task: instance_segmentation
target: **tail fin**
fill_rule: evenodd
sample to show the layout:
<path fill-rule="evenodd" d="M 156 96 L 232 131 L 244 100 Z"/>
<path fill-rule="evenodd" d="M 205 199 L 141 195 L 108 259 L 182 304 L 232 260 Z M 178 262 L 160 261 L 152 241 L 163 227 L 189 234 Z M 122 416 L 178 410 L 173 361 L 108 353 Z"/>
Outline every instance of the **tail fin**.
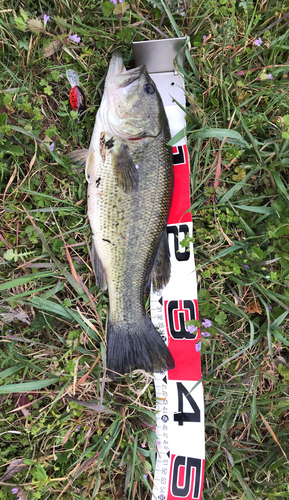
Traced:
<path fill-rule="evenodd" d="M 123 324 L 114 324 L 108 321 L 108 343 L 107 364 L 109 372 L 109 377 L 113 380 L 117 374 L 124 374 L 136 368 L 143 369 L 146 371 L 158 372 L 163 370 L 174 369 L 175 365 L 173 358 L 168 348 L 148 317 L 144 315 L 142 318 L 135 323 Z"/>

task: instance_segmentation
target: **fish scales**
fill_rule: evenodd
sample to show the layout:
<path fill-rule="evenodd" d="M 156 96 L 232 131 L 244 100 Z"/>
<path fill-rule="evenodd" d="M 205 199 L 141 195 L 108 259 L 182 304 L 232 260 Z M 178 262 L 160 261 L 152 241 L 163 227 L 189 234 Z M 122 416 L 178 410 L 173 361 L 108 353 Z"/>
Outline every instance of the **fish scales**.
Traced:
<path fill-rule="evenodd" d="M 103 289 L 108 288 L 109 298 L 109 316 L 107 330 L 107 366 L 112 379 L 118 374 L 124 374 L 135 368 L 151 371 L 158 371 L 174 368 L 174 361 L 166 345 L 146 314 L 143 295 L 146 288 L 152 281 L 154 288 L 161 288 L 168 282 L 170 274 L 169 252 L 166 234 L 166 226 L 172 197 L 172 149 L 167 144 L 170 138 L 169 127 L 162 102 L 154 83 L 143 66 L 126 71 L 120 54 L 117 50 L 112 56 L 106 80 L 103 98 L 98 113 L 88 152 L 78 151 L 78 157 L 86 160 L 86 175 L 88 182 L 88 213 L 93 239 L 92 259 L 97 283 Z"/>

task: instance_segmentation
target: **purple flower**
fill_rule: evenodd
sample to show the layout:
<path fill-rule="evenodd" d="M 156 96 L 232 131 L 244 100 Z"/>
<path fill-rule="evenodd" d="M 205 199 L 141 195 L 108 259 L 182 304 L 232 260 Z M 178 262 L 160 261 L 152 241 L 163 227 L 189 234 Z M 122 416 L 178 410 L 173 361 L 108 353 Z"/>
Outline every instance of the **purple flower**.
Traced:
<path fill-rule="evenodd" d="M 50 16 L 45 14 L 44 14 L 43 18 L 44 26 L 44 28 L 49 20 L 50 22 Z"/>
<path fill-rule="evenodd" d="M 161 445 L 161 440 L 158 439 L 156 442 L 156 445 L 159 446 Z"/>
<path fill-rule="evenodd" d="M 49 148 L 52 152 L 54 150 L 55 144 L 53 141 L 49 146 Z"/>
<path fill-rule="evenodd" d="M 144 474 L 143 478 L 144 476 L 144 479 L 147 479 L 148 475 L 147 477 L 147 474 Z"/>
<path fill-rule="evenodd" d="M 250 267 L 250 266 L 246 264 L 242 266 L 246 269 L 249 269 Z"/>
<path fill-rule="evenodd" d="M 117 0 L 111 0 L 109 1 L 113 2 L 114 6 L 115 5 L 117 4 Z"/>
<path fill-rule="evenodd" d="M 14 488 L 10 491 L 12 491 L 12 495 L 13 494 L 19 493 L 17 492 L 19 491 L 18 488 Z"/>
<path fill-rule="evenodd" d="M 201 342 L 197 342 L 199 343 L 196 343 L 195 348 L 197 352 L 200 352 L 201 348 Z"/>
<path fill-rule="evenodd" d="M 69 39 L 76 43 L 79 43 L 81 40 L 81 38 L 76 34 L 69 36 Z"/>
<path fill-rule="evenodd" d="M 268 74 L 268 79 L 272 80 L 275 78 L 271 75 L 273 74 Z"/>
<path fill-rule="evenodd" d="M 210 335 L 210 333 L 208 332 L 201 332 L 201 334 L 205 337 L 209 337 Z"/>
<path fill-rule="evenodd" d="M 206 328 L 207 328 L 211 327 L 212 323 L 211 324 L 211 320 L 207 319 L 205 319 L 203 323 L 202 321 L 202 325 Z"/>
<path fill-rule="evenodd" d="M 255 40 L 254 44 L 257 46 L 261 46 L 263 43 L 262 39 L 259 37 L 259 38 Z"/>
<path fill-rule="evenodd" d="M 187 327 L 187 331 L 192 334 L 199 329 L 193 325 L 191 325 Z"/>
<path fill-rule="evenodd" d="M 205 35 L 203 35 L 203 43 L 205 43 L 207 38 L 207 36 Z"/>
<path fill-rule="evenodd" d="M 146 444 L 144 441 L 141 445 L 142 448 L 145 448 Z"/>

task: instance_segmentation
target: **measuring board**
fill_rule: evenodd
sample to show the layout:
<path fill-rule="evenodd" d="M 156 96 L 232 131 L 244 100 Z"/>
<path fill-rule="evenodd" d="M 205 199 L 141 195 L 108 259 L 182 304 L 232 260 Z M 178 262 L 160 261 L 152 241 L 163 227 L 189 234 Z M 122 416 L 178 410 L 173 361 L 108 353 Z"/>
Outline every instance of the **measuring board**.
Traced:
<path fill-rule="evenodd" d="M 186 331 L 185 321 L 198 318 L 197 286 L 193 248 L 193 244 L 188 248 L 181 247 L 179 243 L 188 233 L 192 236 L 193 225 L 190 212 L 186 213 L 190 206 L 190 173 L 186 137 L 173 147 L 174 179 L 174 191 L 167 229 L 171 263 L 171 276 L 168 285 L 160 291 L 156 292 L 151 291 L 151 313 L 152 321 L 159 330 L 168 346 L 175 360 L 175 369 L 155 374 L 155 383 L 157 402 L 157 459 L 154 479 L 153 498 L 158 500 L 201 499 L 204 474 L 205 445 L 204 422 L 204 403 L 202 383 L 196 385 L 201 378 L 200 353 L 196 351 L 196 345 L 201 339 L 199 330 L 192 334 Z M 172 137 L 185 126 L 185 112 L 174 102 L 173 98 L 185 108 L 184 82 L 182 77 L 174 71 L 173 60 L 177 55 L 179 64 L 183 65 L 184 55 L 182 49 L 185 39 L 178 38 L 154 41 L 134 42 L 133 47 L 136 65 L 146 64 L 150 76 L 154 80 L 161 95 L 169 122 Z"/>

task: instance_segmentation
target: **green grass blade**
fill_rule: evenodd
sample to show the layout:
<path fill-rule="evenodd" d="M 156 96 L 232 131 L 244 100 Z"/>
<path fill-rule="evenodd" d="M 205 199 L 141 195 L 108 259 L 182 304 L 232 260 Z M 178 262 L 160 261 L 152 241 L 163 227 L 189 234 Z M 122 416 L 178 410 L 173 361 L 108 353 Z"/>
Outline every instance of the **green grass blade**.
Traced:
<path fill-rule="evenodd" d="M 211 261 L 212 262 L 219 259 L 224 257 L 229 254 L 238 250 L 242 248 L 242 245 L 240 244 L 236 244 L 231 246 L 230 247 L 223 250 L 216 255 Z"/>
<path fill-rule="evenodd" d="M 248 136 L 256 154 L 259 159 L 259 160 L 262 164 L 262 158 L 260 154 L 259 150 L 257 146 L 257 143 L 253 136 L 249 130 L 248 126 L 247 126 L 245 121 L 241 113 L 238 109 L 236 109 L 237 113 L 238 114 L 241 121 L 242 125 Z"/>
<path fill-rule="evenodd" d="M 257 370 L 255 374 L 254 380 L 253 391 L 253 396 L 251 410 L 251 420 L 253 428 L 256 426 L 256 421 L 258 409 L 257 408 L 257 395 L 259 380 L 259 371 Z"/>
<path fill-rule="evenodd" d="M 242 205 L 232 205 L 236 208 L 247 211 L 255 213 L 259 213 L 269 215 L 275 214 L 275 210 L 273 208 L 269 207 L 250 206 Z"/>
<path fill-rule="evenodd" d="M 274 336 L 285 345 L 288 347 L 289 347 L 289 341 L 284 338 L 280 333 L 279 331 L 272 328 L 272 324 L 271 326 L 271 331 Z"/>
<path fill-rule="evenodd" d="M 29 303 L 37 308 L 47 312 L 53 316 L 62 318 L 66 320 L 71 321 L 73 320 L 73 316 L 70 314 L 69 310 L 64 307 L 56 302 L 50 301 L 52 300 L 47 300 L 40 297 L 34 297 L 29 300 Z"/>
<path fill-rule="evenodd" d="M 283 313 L 271 323 L 271 328 L 274 329 L 279 327 L 287 316 L 288 315 L 288 311 L 287 311 Z"/>
<path fill-rule="evenodd" d="M 233 187 L 229 189 L 225 195 L 219 200 L 220 205 L 221 204 L 225 203 L 230 200 L 235 193 L 239 191 L 246 185 L 248 181 L 257 171 L 256 169 L 252 169 L 246 176 L 243 181 L 237 182 Z"/>
<path fill-rule="evenodd" d="M 258 293 L 259 299 L 262 303 L 266 311 L 267 319 L 267 335 L 269 351 L 272 358 L 273 356 L 272 339 L 271 324 L 270 317 L 270 313 L 268 305 L 262 297 Z"/>
<path fill-rule="evenodd" d="M 40 281 L 44 278 L 50 277 L 54 275 L 54 270 L 49 272 L 35 273 L 31 273 L 27 275 L 12 280 L 5 283 L 0 284 L 0 291 L 8 290 L 15 287 L 22 286 L 22 285 L 30 282 L 34 282 L 39 279 Z"/>
<path fill-rule="evenodd" d="M 134 437 L 134 441 L 132 449 L 132 459 L 133 457 L 132 466 L 132 478 L 134 478 L 134 473 L 137 460 L 137 444 L 138 432 Z M 130 484 L 129 492 L 128 496 L 128 500 L 130 500 L 134 481 L 131 481 Z"/>
<path fill-rule="evenodd" d="M 279 191 L 284 197 L 287 201 L 289 201 L 289 197 L 288 192 L 278 172 L 274 171 L 273 170 L 272 174 L 276 183 L 276 185 Z"/>
<path fill-rule="evenodd" d="M 232 475 L 236 477 L 238 480 L 248 500 L 258 500 L 258 499 L 251 490 L 246 482 L 241 476 L 241 475 L 237 469 L 235 467 L 232 471 Z"/>
<path fill-rule="evenodd" d="M 175 32 L 180 39 L 181 37 L 182 39 L 183 35 L 179 29 L 174 19 L 172 14 L 168 8 L 164 0 L 160 0 L 163 7 L 169 19 L 172 26 L 175 31 Z"/>
<path fill-rule="evenodd" d="M 30 392 L 38 390 L 49 386 L 53 384 L 58 384 L 59 382 L 59 378 L 57 377 L 53 377 L 55 378 L 51 378 L 43 380 L 26 382 L 17 384 L 18 383 L 5 385 L 0 386 L 0 394 L 9 394 L 23 392 Z"/>
<path fill-rule="evenodd" d="M 239 133 L 233 130 L 217 128 L 207 128 L 209 129 L 204 128 L 190 132 L 187 128 L 178 132 L 168 143 L 168 144 L 172 146 L 180 140 L 187 134 L 191 140 L 211 138 L 215 138 L 222 139 L 226 138 L 228 139 L 232 139 L 239 144 L 244 147 L 248 146 L 247 142 L 245 141 Z"/>
<path fill-rule="evenodd" d="M 15 366 L 14 366 L 2 371 L 0 371 L 0 380 L 2 380 L 9 377 L 10 376 L 24 368 L 25 365 L 24 364 L 20 364 Z"/>

